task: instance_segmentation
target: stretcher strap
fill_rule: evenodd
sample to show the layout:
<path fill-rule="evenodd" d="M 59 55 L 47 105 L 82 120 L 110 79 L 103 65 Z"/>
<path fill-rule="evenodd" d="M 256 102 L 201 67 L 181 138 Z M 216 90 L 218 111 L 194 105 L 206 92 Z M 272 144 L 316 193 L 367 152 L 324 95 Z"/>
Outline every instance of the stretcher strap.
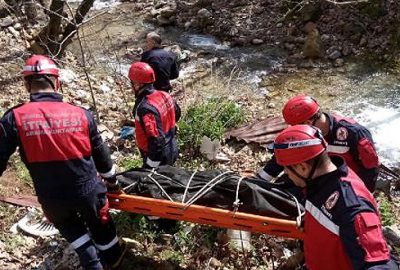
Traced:
<path fill-rule="evenodd" d="M 185 203 L 184 209 L 185 209 L 191 205 L 204 195 L 216 185 L 226 180 L 226 176 L 225 175 L 229 173 L 233 173 L 231 171 L 227 171 L 223 173 L 222 173 L 215 177 L 209 182 L 204 185 L 194 196 Z"/>
<path fill-rule="evenodd" d="M 186 202 L 185 201 L 186 196 L 189 188 L 190 186 L 190 184 L 193 178 L 197 172 L 197 169 L 196 169 L 191 176 L 185 189 L 184 194 L 182 199 L 182 203 Z"/>

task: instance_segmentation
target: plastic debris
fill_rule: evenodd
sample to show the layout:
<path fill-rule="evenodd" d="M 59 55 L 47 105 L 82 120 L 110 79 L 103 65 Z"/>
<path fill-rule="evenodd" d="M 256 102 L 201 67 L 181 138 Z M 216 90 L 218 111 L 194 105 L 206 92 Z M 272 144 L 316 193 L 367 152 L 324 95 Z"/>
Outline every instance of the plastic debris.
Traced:
<path fill-rule="evenodd" d="M 120 138 L 125 139 L 127 139 L 133 137 L 135 133 L 135 127 L 129 126 L 123 126 L 120 131 Z"/>
<path fill-rule="evenodd" d="M 100 85 L 99 89 L 104 93 L 110 92 L 111 90 L 111 89 L 108 85 L 104 84 L 103 84 L 101 85 Z"/>
<path fill-rule="evenodd" d="M 42 218 L 40 222 L 36 223 L 32 223 L 39 217 L 37 216 L 41 214 L 34 208 L 33 208 L 29 210 L 29 211 L 22 219 L 17 222 L 17 224 L 18 228 L 27 233 L 34 236 L 39 236 L 43 237 L 47 236 L 51 236 L 59 233 L 59 232 L 54 226 L 54 225 L 45 218 Z"/>
<path fill-rule="evenodd" d="M 219 140 L 215 139 L 216 140 L 211 141 L 211 139 L 205 136 L 202 138 L 202 142 L 200 148 L 200 152 L 206 156 L 208 160 L 215 160 L 219 151 L 221 147 Z"/>
<path fill-rule="evenodd" d="M 114 136 L 114 134 L 108 127 L 103 124 L 101 124 L 97 126 L 98 128 L 98 130 L 103 140 L 106 141 L 112 140 Z"/>

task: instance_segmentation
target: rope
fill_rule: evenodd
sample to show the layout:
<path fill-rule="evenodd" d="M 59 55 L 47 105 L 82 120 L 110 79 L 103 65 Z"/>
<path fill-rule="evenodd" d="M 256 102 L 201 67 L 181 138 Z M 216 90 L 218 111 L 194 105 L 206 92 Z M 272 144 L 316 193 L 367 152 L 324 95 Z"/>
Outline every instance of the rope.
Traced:
<path fill-rule="evenodd" d="M 123 190 L 123 191 L 127 193 L 129 191 L 126 191 L 132 187 L 137 184 L 137 182 L 133 182 L 133 183 L 121 189 Z"/>
<path fill-rule="evenodd" d="M 236 195 L 234 203 L 233 201 L 234 210 L 235 214 L 237 212 L 240 205 L 242 205 L 242 204 L 239 199 L 239 190 L 241 182 L 245 177 L 241 176 L 239 180 L 236 188 Z"/>
<path fill-rule="evenodd" d="M 200 198 L 210 190 L 216 185 L 224 181 L 225 181 L 226 177 L 222 178 L 221 177 L 225 175 L 225 174 L 232 173 L 231 171 L 227 171 L 215 177 L 209 182 L 205 185 L 185 204 L 184 209 L 185 209 L 188 207 Z M 222 179 L 217 179 L 220 178 L 221 178 Z"/>
<path fill-rule="evenodd" d="M 305 212 L 301 212 L 300 204 L 299 203 L 297 199 L 293 194 L 289 193 L 288 193 L 292 198 L 295 201 L 297 210 L 298 212 L 298 216 L 296 218 L 296 225 L 299 229 L 301 226 L 302 216 L 304 216 Z"/>
<path fill-rule="evenodd" d="M 196 169 L 191 176 L 189 180 L 185 189 L 184 194 L 182 199 L 182 203 L 184 203 L 189 187 L 192 180 L 194 176 L 197 172 L 197 169 Z"/>
<path fill-rule="evenodd" d="M 188 200 L 184 206 L 184 209 L 186 209 L 200 198 L 203 196 L 216 185 L 226 180 L 225 176 L 214 183 L 210 184 L 211 182 L 211 181 L 204 186 L 203 187 L 200 191 L 195 194 L 195 196 L 193 196 L 189 201 Z M 222 176 L 218 176 L 219 179 Z"/>
<path fill-rule="evenodd" d="M 154 168 L 152 169 L 153 173 L 152 174 L 160 176 L 168 180 L 173 181 L 175 181 L 171 178 L 161 174 L 154 170 Z"/>
<path fill-rule="evenodd" d="M 157 181 L 158 180 L 156 180 L 151 176 L 154 174 L 156 174 L 161 176 L 163 176 L 155 172 L 155 171 L 154 167 L 151 172 L 145 177 L 147 177 L 153 181 L 167 197 L 169 200 L 173 202 L 173 200 L 169 195 Z M 165 178 L 169 178 L 167 177 L 165 176 Z"/>

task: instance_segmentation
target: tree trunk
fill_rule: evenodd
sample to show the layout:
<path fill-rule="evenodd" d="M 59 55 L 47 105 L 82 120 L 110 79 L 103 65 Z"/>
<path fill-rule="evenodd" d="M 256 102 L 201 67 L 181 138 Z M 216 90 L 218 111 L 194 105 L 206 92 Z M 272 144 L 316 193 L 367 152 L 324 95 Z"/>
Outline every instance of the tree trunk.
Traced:
<path fill-rule="evenodd" d="M 50 10 L 54 12 L 49 14 L 49 18 L 50 18 L 49 22 L 47 26 L 47 38 L 46 42 L 49 50 L 52 55 L 56 56 L 59 49 L 59 45 L 58 38 L 60 34 L 62 31 L 62 19 L 64 7 L 65 4 L 63 0 L 53 0 L 50 6 Z"/>
<path fill-rule="evenodd" d="M 37 15 L 38 15 L 37 11 L 36 6 L 33 0 L 24 0 L 23 4 L 24 6 L 25 13 L 29 22 L 34 23 L 36 22 Z"/>
<path fill-rule="evenodd" d="M 41 31 L 36 37 L 34 42 L 31 46 L 31 50 L 35 53 L 45 53 L 55 57 L 59 56 L 58 53 L 60 46 L 59 41 L 59 37 L 62 31 L 62 21 L 64 6 L 65 4 L 63 0 L 53 0 L 51 4 L 49 9 L 52 11 L 48 13 L 49 17 L 49 22 Z"/>
<path fill-rule="evenodd" d="M 82 23 L 84 18 L 91 8 L 92 7 L 95 0 L 84 0 L 80 5 L 77 10 L 73 21 L 75 23 L 69 23 L 66 27 L 62 37 L 63 42 L 61 50 L 61 53 L 63 53 L 66 47 L 72 42 L 72 38 L 75 34 L 74 31 L 76 31 L 78 26 Z"/>
<path fill-rule="evenodd" d="M 52 12 L 48 12 L 49 17 L 49 21 L 46 27 L 42 29 L 40 33 L 35 37 L 35 42 L 31 44 L 31 50 L 35 53 L 46 53 L 51 55 L 54 57 L 61 57 L 63 54 L 66 48 L 71 42 L 76 33 L 77 29 L 92 6 L 95 0 L 84 0 L 77 9 L 73 19 L 66 27 L 63 27 L 63 20 L 65 4 L 64 0 L 53 0 L 49 8 Z M 41 4 L 44 5 L 44 0 L 40 0 Z"/>

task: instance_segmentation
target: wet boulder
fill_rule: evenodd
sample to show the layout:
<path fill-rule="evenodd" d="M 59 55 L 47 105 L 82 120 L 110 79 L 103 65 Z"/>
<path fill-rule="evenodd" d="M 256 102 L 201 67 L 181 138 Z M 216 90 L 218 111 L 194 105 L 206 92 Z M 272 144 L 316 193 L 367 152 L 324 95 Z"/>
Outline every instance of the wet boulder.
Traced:
<path fill-rule="evenodd" d="M 205 8 L 201 8 L 203 9 L 198 10 L 197 15 L 197 19 L 198 25 L 202 28 L 203 28 L 212 23 L 213 19 L 212 13 L 207 9 Z"/>
<path fill-rule="evenodd" d="M 303 55 L 307 58 L 309 58 L 313 59 L 318 58 L 322 56 L 322 44 L 320 34 L 315 24 L 313 23 L 307 23 L 305 27 L 305 31 L 307 32 L 307 36 L 303 47 Z"/>

